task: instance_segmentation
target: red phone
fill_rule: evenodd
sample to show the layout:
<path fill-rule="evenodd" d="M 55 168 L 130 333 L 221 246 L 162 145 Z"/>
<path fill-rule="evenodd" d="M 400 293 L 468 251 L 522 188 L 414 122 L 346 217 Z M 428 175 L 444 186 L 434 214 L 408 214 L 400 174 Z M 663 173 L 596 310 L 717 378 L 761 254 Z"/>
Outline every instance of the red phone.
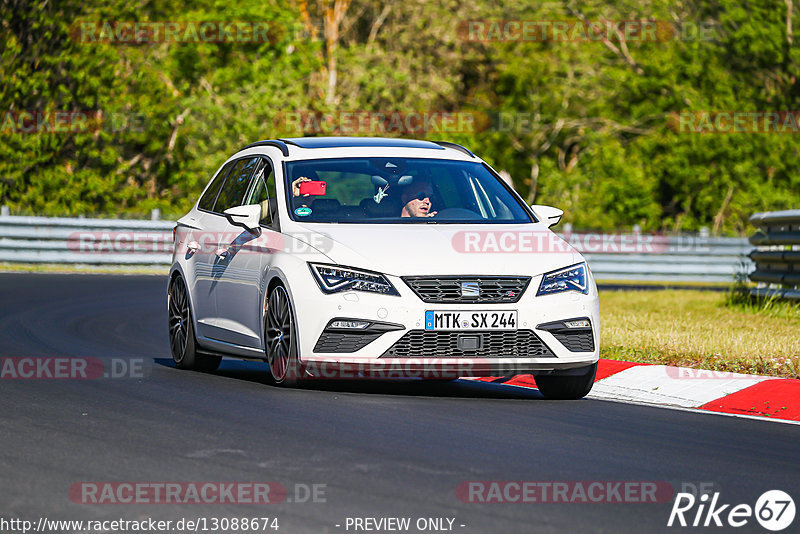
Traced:
<path fill-rule="evenodd" d="M 324 196 L 326 193 L 327 182 L 323 181 L 309 181 L 300 183 L 299 188 L 300 195 Z"/>

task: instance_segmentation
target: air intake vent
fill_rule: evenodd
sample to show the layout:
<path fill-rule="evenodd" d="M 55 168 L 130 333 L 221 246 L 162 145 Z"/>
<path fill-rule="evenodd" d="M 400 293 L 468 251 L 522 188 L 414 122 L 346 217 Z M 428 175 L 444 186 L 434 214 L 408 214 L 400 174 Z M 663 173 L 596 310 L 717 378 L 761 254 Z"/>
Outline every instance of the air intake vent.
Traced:
<path fill-rule="evenodd" d="M 532 330 L 503 331 L 470 331 L 466 333 L 461 332 L 412 330 L 407 333 L 381 356 L 387 358 L 513 358 L 556 357 L 553 353 Z M 481 341 L 476 345 L 459 343 L 459 338 L 467 338 L 471 341 L 476 337 Z M 478 346 L 473 351 L 464 347 Z"/>
<path fill-rule="evenodd" d="M 553 332 L 553 336 L 571 352 L 594 352 L 594 347 L 593 334 L 591 330 L 582 330 L 573 332 L 567 331 Z"/>

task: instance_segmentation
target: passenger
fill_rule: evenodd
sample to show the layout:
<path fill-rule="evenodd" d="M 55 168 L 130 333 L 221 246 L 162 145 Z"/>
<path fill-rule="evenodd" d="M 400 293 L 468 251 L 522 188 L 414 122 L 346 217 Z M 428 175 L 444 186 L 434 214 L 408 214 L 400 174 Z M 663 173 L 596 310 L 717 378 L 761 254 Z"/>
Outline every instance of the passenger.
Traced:
<path fill-rule="evenodd" d="M 300 184 L 306 182 L 312 181 L 310 178 L 303 176 L 298 178 L 292 182 L 292 191 L 293 197 L 300 197 Z M 308 195 L 302 195 L 305 196 L 310 196 Z"/>

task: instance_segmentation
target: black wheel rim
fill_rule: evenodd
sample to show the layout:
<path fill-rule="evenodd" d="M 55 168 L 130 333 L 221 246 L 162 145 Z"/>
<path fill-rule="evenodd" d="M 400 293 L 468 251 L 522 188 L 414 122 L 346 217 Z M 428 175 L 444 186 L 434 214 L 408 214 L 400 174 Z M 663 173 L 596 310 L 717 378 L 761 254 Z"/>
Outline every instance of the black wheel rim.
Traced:
<path fill-rule="evenodd" d="M 170 343 L 174 360 L 179 363 L 183 359 L 188 336 L 189 314 L 188 300 L 186 290 L 184 285 L 180 279 L 176 278 L 171 285 L 168 301 Z"/>
<path fill-rule="evenodd" d="M 276 381 L 282 382 L 286 377 L 291 355 L 292 337 L 292 316 L 288 296 L 284 288 L 279 286 L 274 289 L 269 297 L 265 318 L 266 350 L 271 373 Z"/>

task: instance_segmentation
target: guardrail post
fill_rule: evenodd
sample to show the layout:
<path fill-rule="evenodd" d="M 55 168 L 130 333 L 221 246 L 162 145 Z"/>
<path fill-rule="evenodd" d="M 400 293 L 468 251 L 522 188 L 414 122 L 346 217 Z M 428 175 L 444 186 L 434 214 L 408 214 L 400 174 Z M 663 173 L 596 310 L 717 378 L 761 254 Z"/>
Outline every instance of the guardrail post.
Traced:
<path fill-rule="evenodd" d="M 759 287 L 751 289 L 750 293 L 755 296 L 794 299 L 800 299 L 800 250 L 795 250 L 796 245 L 800 245 L 800 210 L 786 210 L 784 211 L 757 213 L 750 216 L 750 221 L 756 228 L 756 233 L 749 238 L 750 244 L 756 247 L 749 256 L 756 264 L 756 268 L 749 276 L 750 281 L 758 283 Z"/>
<path fill-rule="evenodd" d="M 0 216 L 1 216 L 5 217 L 10 216 L 10 211 L 8 206 L 6 205 L 2 205 L 2 207 L 0 207 Z"/>
<path fill-rule="evenodd" d="M 156 221 L 160 220 L 161 218 L 161 212 L 159 208 L 153 208 L 151 212 L 151 220 Z"/>

